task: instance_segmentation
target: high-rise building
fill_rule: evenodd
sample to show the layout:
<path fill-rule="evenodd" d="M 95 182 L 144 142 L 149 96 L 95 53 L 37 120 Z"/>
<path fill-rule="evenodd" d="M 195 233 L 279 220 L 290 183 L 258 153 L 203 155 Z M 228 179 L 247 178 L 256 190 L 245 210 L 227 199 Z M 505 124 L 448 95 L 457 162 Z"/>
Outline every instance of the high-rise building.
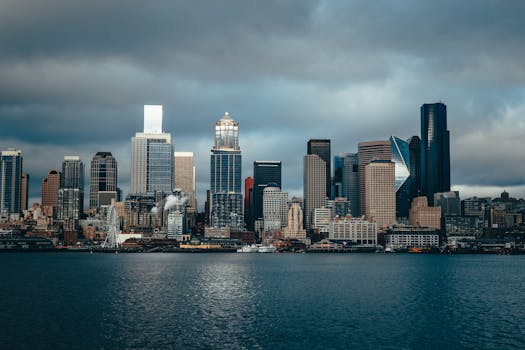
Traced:
<path fill-rule="evenodd" d="M 245 222 L 247 229 L 252 230 L 253 230 L 251 223 L 253 219 L 252 210 L 253 195 L 253 191 L 254 179 L 251 177 L 246 177 L 245 179 L 244 190 L 244 210 Z"/>
<path fill-rule="evenodd" d="M 97 209 L 102 205 L 111 205 L 111 198 L 117 199 L 117 162 L 110 152 L 97 152 L 91 160 L 90 194 L 90 208 Z"/>
<path fill-rule="evenodd" d="M 383 228 L 391 226 L 396 223 L 395 171 L 395 164 L 389 160 L 374 160 L 365 167 L 365 182 L 366 210 L 365 214 L 368 220 L 378 223 L 378 227 Z"/>
<path fill-rule="evenodd" d="M 21 187 L 22 177 L 23 157 L 21 151 L 10 148 L 4 151 L 0 151 L 0 214 L 8 215 L 21 213 Z"/>
<path fill-rule="evenodd" d="M 324 207 L 326 203 L 326 166 L 324 161 L 317 154 L 311 154 L 304 157 L 304 180 L 303 184 L 304 196 L 304 221 L 306 230 L 310 230 L 312 227 L 312 222 L 314 209 Z"/>
<path fill-rule="evenodd" d="M 448 191 L 450 192 L 438 193 L 434 193 L 434 206 L 441 206 L 441 212 L 442 216 L 461 216 L 461 203 L 459 193 L 459 191 Z"/>
<path fill-rule="evenodd" d="M 175 188 L 181 189 L 187 194 L 188 198 L 188 202 L 190 209 L 196 212 L 197 208 L 196 195 L 196 181 L 194 156 L 193 152 L 175 152 L 174 155 L 174 178 Z"/>
<path fill-rule="evenodd" d="M 359 206 L 359 168 L 358 153 L 349 153 L 344 156 L 343 161 L 342 184 L 342 197 L 345 197 L 350 203 L 350 212 L 353 217 L 357 217 L 360 213 Z"/>
<path fill-rule="evenodd" d="M 411 202 L 415 197 L 420 196 L 421 186 L 421 174 L 420 176 L 421 168 L 421 139 L 417 136 L 411 136 L 407 141 L 409 145 L 410 172 L 410 179 L 411 185 L 410 198 Z"/>
<path fill-rule="evenodd" d="M 263 219 L 263 191 L 269 184 L 273 184 L 273 187 L 281 188 L 281 161 L 255 161 L 253 164 L 253 171 L 254 177 L 252 210 L 253 216 L 251 225 L 253 225 L 255 220 L 259 220 Z"/>
<path fill-rule="evenodd" d="M 318 155 L 325 163 L 325 167 L 326 171 L 325 175 L 326 187 L 326 196 L 332 199 L 331 172 L 331 141 L 328 139 L 310 139 L 307 144 L 307 155 Z"/>
<path fill-rule="evenodd" d="M 332 193 L 334 198 L 339 197 L 344 197 L 343 186 L 344 158 L 352 154 L 350 153 L 339 153 L 334 156 L 333 161 L 334 174 L 333 178 L 332 189 Z"/>
<path fill-rule="evenodd" d="M 163 132 L 162 127 L 163 110 L 161 105 L 144 105 L 144 133 L 137 133 L 132 139 L 132 158 L 131 181 L 131 193 L 152 193 L 156 191 L 160 191 L 166 193 L 171 193 L 174 187 L 174 167 L 173 146 L 170 133 Z"/>
<path fill-rule="evenodd" d="M 390 161 L 392 158 L 391 142 L 387 140 L 385 141 L 373 141 L 361 142 L 358 144 L 359 180 L 359 206 L 360 208 L 359 215 L 366 215 L 366 201 L 365 190 L 366 186 L 365 179 L 365 168 L 372 160 L 386 160 Z"/>
<path fill-rule="evenodd" d="M 233 231 L 242 231 L 244 227 L 243 205 L 241 167 L 241 152 L 239 144 L 239 129 L 238 122 L 234 121 L 227 112 L 215 125 L 215 140 L 214 145 L 211 151 L 210 202 L 210 225 L 217 228 L 228 227 Z"/>
<path fill-rule="evenodd" d="M 28 204 L 29 186 L 29 182 L 30 178 L 29 174 L 25 173 L 22 173 L 21 182 L 21 210 L 27 210 L 28 208 Z"/>
<path fill-rule="evenodd" d="M 263 209 L 264 231 L 272 231 L 279 230 L 287 225 L 288 202 L 288 193 L 283 191 L 275 184 L 269 184 L 263 191 Z"/>
<path fill-rule="evenodd" d="M 61 173 L 56 170 L 50 170 L 47 175 L 42 181 L 41 186 L 41 198 L 42 206 L 48 216 L 56 216 L 58 207 L 58 193 L 60 188 L 61 178 Z"/>
<path fill-rule="evenodd" d="M 410 172 L 410 158 L 409 143 L 395 136 L 391 136 L 390 139 L 392 151 L 392 161 L 395 165 L 395 176 L 396 198 L 396 217 L 408 218 L 408 214 L 411 201 L 412 180 Z"/>
<path fill-rule="evenodd" d="M 414 198 L 410 211 L 409 221 L 412 226 L 433 228 L 439 230 L 441 227 L 441 207 L 434 207 L 428 206 L 428 202 L 426 196 L 423 196 Z"/>
<path fill-rule="evenodd" d="M 421 107 L 421 194 L 427 197 L 430 204 L 433 204 L 433 194 L 439 192 L 446 192 L 450 191 L 450 157 L 449 132 L 447 129 L 447 109 L 445 104 L 440 102 L 431 104 L 423 104 Z"/>
<path fill-rule="evenodd" d="M 306 239 L 306 230 L 303 229 L 303 212 L 299 203 L 293 201 L 289 209 L 287 217 L 288 217 L 288 224 L 284 230 L 283 229 L 283 234 L 284 238 L 304 240 Z"/>
<path fill-rule="evenodd" d="M 60 187 L 58 195 L 58 219 L 65 221 L 69 221 L 68 228 L 71 229 L 78 224 L 78 220 L 80 219 L 83 212 L 84 196 L 84 165 L 79 156 L 65 156 L 62 165 L 61 187 Z"/>

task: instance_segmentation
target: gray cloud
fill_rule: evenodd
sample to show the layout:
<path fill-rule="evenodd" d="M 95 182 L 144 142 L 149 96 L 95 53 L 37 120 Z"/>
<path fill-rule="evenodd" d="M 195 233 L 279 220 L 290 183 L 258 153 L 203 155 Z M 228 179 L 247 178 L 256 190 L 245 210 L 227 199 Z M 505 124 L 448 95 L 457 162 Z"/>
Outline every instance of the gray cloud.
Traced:
<path fill-rule="evenodd" d="M 370 139 L 386 139 L 391 133 L 404 138 L 419 133 L 419 105 L 440 100 L 447 104 L 452 141 L 452 181 L 466 191 L 513 186 L 518 192 L 525 184 L 524 154 L 520 140 L 524 134 L 525 88 L 525 29 L 521 23 L 525 5 L 522 1 L 472 1 L 431 3 L 415 1 L 286 2 L 280 1 L 228 1 L 201 3 L 178 1 L 45 1 L 6 0 L 0 4 L 0 147 L 22 147 L 27 171 L 32 174 L 32 197 L 38 197 L 41 177 L 66 154 L 81 153 L 87 163 L 96 151 L 111 150 L 118 156 L 121 187 L 125 189 L 129 179 L 129 139 L 142 128 L 142 104 L 156 103 L 165 105 L 165 129 L 173 134 L 177 150 L 195 151 L 201 204 L 208 181 L 209 153 L 214 122 L 227 110 L 240 122 L 244 177 L 251 174 L 251 163 L 257 159 L 282 159 L 285 188 L 299 194 L 302 180 L 302 159 L 308 138 L 331 137 L 334 152 L 355 150 L 359 141 Z"/>

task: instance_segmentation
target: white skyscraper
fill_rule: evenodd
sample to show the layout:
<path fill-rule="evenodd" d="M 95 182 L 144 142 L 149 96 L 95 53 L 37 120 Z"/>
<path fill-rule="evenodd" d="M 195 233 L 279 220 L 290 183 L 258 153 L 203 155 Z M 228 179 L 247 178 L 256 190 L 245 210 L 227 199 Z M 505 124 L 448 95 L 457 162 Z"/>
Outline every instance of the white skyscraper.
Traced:
<path fill-rule="evenodd" d="M 161 105 L 144 105 L 144 132 L 136 134 L 132 139 L 132 158 L 131 181 L 131 193 L 151 193 L 157 191 L 168 192 L 172 192 L 174 185 L 174 170 L 173 147 L 170 133 L 166 133 L 162 131 L 162 120 L 163 114 Z"/>
<path fill-rule="evenodd" d="M 288 203 L 288 192 L 282 192 L 279 187 L 272 187 L 270 185 L 263 190 L 263 209 L 264 231 L 272 231 L 279 230 L 287 225 Z"/>

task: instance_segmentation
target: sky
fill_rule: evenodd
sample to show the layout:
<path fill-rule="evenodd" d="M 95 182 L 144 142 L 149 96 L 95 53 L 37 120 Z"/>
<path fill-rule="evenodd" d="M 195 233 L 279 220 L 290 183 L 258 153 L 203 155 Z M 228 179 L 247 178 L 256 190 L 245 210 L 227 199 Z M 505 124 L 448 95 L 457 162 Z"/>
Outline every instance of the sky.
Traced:
<path fill-rule="evenodd" d="M 252 175 L 254 160 L 281 160 L 283 164 L 283 189 L 293 195 L 302 196 L 302 164 L 309 138 L 331 138 L 332 153 L 356 151 L 358 142 L 387 139 L 391 134 L 404 138 L 420 134 L 420 104 L 442 101 L 448 108 L 448 126 L 451 136 L 451 181 L 461 196 L 498 196 L 504 189 L 517 198 L 525 197 L 525 27 L 523 23 L 525 1 L 423 1 L 419 0 L 351 1 L 321 1 L 243 0 L 229 1 L 1 0 L 0 5 L 0 149 L 15 147 L 24 153 L 24 171 L 30 174 L 30 202 L 40 202 L 40 182 L 50 169 L 59 169 L 64 155 L 80 155 L 89 171 L 89 162 L 97 151 L 111 151 L 118 161 L 119 185 L 126 194 L 130 187 L 131 137 L 143 127 L 143 104 L 163 104 L 165 131 L 172 134 L 176 151 L 195 152 L 199 206 L 203 205 L 205 191 L 209 186 L 209 160 L 215 122 L 227 111 L 239 123 L 244 177 Z"/>

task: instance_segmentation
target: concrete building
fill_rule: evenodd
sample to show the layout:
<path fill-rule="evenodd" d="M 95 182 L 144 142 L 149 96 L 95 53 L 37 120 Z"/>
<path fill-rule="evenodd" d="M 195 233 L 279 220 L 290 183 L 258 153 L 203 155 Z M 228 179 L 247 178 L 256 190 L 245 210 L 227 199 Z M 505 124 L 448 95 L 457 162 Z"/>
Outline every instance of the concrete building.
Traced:
<path fill-rule="evenodd" d="M 333 212 L 332 208 L 326 207 L 322 207 L 320 208 L 315 208 L 313 213 L 312 228 L 316 230 L 321 233 L 325 233 L 328 232 L 328 226 L 330 222 L 330 221 L 333 217 Z"/>
<path fill-rule="evenodd" d="M 326 188 L 325 193 L 328 198 L 332 198 L 331 194 L 332 190 L 331 181 L 331 141 L 328 139 L 310 139 L 307 144 L 307 155 L 317 155 L 324 161 L 325 165 L 325 178 Z"/>
<path fill-rule="evenodd" d="M 21 197 L 20 202 L 22 211 L 28 209 L 28 204 L 29 186 L 29 182 L 30 178 L 29 174 L 25 173 L 22 173 L 21 182 Z"/>
<path fill-rule="evenodd" d="M 440 206 L 441 210 L 442 216 L 461 216 L 461 203 L 459 193 L 459 191 L 450 191 L 448 192 L 439 192 L 434 194 L 434 206 Z"/>
<path fill-rule="evenodd" d="M 350 241 L 356 244 L 377 244 L 377 233 L 378 227 L 377 223 L 364 220 L 362 218 L 342 217 L 336 217 L 330 221 L 328 227 L 329 239 Z"/>
<path fill-rule="evenodd" d="M 269 184 L 263 191 L 263 211 L 264 231 L 275 231 L 285 227 L 287 223 L 288 207 L 288 193 L 282 191 L 279 187 Z"/>
<path fill-rule="evenodd" d="M 439 247 L 439 234 L 437 230 L 430 228 L 412 227 L 395 227 L 388 231 L 388 232 L 385 236 L 385 246 L 396 249 L 407 248 L 435 248 Z"/>
<path fill-rule="evenodd" d="M 427 197 L 425 196 L 414 198 L 410 211 L 409 220 L 411 226 L 420 227 L 424 227 L 433 228 L 438 230 L 441 229 L 441 207 L 429 207 L 428 204 Z"/>
<path fill-rule="evenodd" d="M 325 163 L 318 155 L 312 154 L 304 156 L 304 180 L 303 184 L 304 196 L 304 225 L 307 231 L 312 228 L 312 222 L 314 209 L 324 207 L 326 203 L 326 168 Z"/>
<path fill-rule="evenodd" d="M 242 168 L 241 159 L 241 150 L 239 144 L 239 126 L 238 122 L 234 121 L 228 113 L 227 113 L 215 124 L 215 138 L 214 145 L 211 151 L 210 184 L 210 225 L 217 228 L 228 227 L 233 231 L 242 231 L 244 227 L 243 198 L 242 191 L 242 181 L 241 172 Z"/>
<path fill-rule="evenodd" d="M 365 166 L 365 198 L 366 208 L 365 213 L 367 220 L 372 221 L 377 223 L 379 228 L 383 228 L 391 226 L 396 223 L 396 202 L 395 179 L 395 168 L 394 163 L 389 160 L 374 160 Z"/>
<path fill-rule="evenodd" d="M 58 195 L 58 219 L 64 221 L 69 230 L 72 230 L 78 226 L 78 220 L 83 216 L 84 202 L 84 165 L 79 156 L 65 156 L 62 165 L 61 186 Z"/>
<path fill-rule="evenodd" d="M 360 142 L 358 145 L 359 179 L 359 208 L 360 206 L 359 215 L 366 215 L 366 184 L 365 167 L 374 160 L 386 160 L 390 161 L 392 158 L 392 152 L 391 143 L 388 139 L 383 141 L 374 141 Z"/>
<path fill-rule="evenodd" d="M 111 199 L 117 200 L 117 161 L 110 152 L 97 152 L 93 157 L 91 161 L 90 180 L 90 195 L 89 200 L 90 208 L 98 210 L 101 205 L 111 205 Z"/>
<path fill-rule="evenodd" d="M 21 151 L 10 148 L 4 151 L 0 151 L 0 214 L 8 216 L 13 215 L 17 215 L 21 213 L 21 200 L 23 157 Z"/>
<path fill-rule="evenodd" d="M 306 230 L 303 229 L 303 212 L 299 203 L 293 201 L 288 212 L 288 224 L 283 231 L 283 236 L 284 238 L 304 240 L 306 239 Z"/>
<path fill-rule="evenodd" d="M 56 217 L 58 208 L 58 194 L 60 186 L 61 180 L 61 173 L 56 170 L 50 170 L 47 175 L 41 182 L 41 201 L 43 210 L 46 216 L 51 216 Z"/>
<path fill-rule="evenodd" d="M 131 139 L 132 147 L 131 188 L 131 193 L 136 194 L 154 193 L 156 191 L 171 193 L 174 187 L 174 172 L 173 145 L 170 133 L 165 133 L 162 128 L 163 110 L 161 105 L 144 105 L 144 132 L 139 132 Z"/>
<path fill-rule="evenodd" d="M 188 198 L 189 210 L 197 213 L 196 190 L 196 175 L 194 157 L 193 152 L 174 152 L 174 184 L 175 188 L 181 189 L 187 194 Z"/>

